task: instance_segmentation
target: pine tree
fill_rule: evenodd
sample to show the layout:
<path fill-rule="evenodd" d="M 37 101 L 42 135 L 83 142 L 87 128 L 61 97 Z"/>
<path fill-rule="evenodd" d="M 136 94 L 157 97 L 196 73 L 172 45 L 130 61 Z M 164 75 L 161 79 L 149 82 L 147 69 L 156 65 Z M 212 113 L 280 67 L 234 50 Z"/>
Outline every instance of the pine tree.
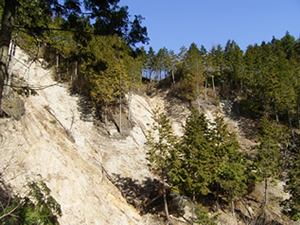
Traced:
<path fill-rule="evenodd" d="M 222 90 L 224 90 L 225 80 L 224 75 L 225 63 L 225 59 L 223 50 L 221 45 L 216 46 L 218 47 L 213 46 L 210 52 L 212 56 L 213 77 L 213 82 L 217 85 L 219 85 L 221 82 L 222 88 Z"/>
<path fill-rule="evenodd" d="M 200 95 L 202 91 L 205 79 L 204 74 L 204 67 L 203 62 L 200 51 L 195 43 L 192 43 L 189 48 L 185 55 L 184 60 L 184 64 L 186 71 L 186 75 L 184 78 L 184 82 L 187 86 L 185 88 L 187 92 L 188 90 L 192 91 L 191 96 L 188 96 L 188 99 L 191 100 L 197 99 L 198 110 L 200 114 L 201 113 L 200 104 Z"/>
<path fill-rule="evenodd" d="M 175 85 L 175 79 L 176 65 L 178 61 L 178 56 L 173 52 L 175 51 L 172 50 L 168 51 L 168 52 L 165 64 L 165 68 L 168 73 L 171 74 L 172 80 L 172 84 Z"/>
<path fill-rule="evenodd" d="M 132 96 L 133 92 L 137 90 L 141 87 L 142 81 L 142 74 L 145 63 L 144 55 L 142 54 L 141 54 L 134 58 L 127 54 L 124 58 L 126 73 L 128 75 L 128 79 L 126 83 L 126 90 L 128 90 L 128 121 L 131 122 L 131 106 Z"/>
<path fill-rule="evenodd" d="M 209 131 L 207 119 L 206 119 L 204 114 L 199 114 L 198 110 L 192 110 L 191 115 L 187 118 L 184 135 L 182 140 L 177 148 L 179 160 L 172 160 L 177 163 L 172 167 L 169 173 L 170 181 L 174 187 L 173 190 L 191 198 L 193 203 L 192 216 L 192 220 L 195 219 L 196 198 L 202 195 L 206 195 L 210 192 L 209 187 L 212 181 L 213 173 L 216 169 L 213 164 L 214 158 L 213 153 L 213 147 L 209 139 Z"/>
<path fill-rule="evenodd" d="M 186 195 L 190 197 L 197 197 L 193 195 L 204 194 L 208 194 L 209 190 L 208 187 L 212 178 L 212 174 L 213 169 L 211 168 L 213 159 L 211 154 L 212 152 L 212 147 L 209 140 L 209 134 L 208 123 L 206 118 L 204 114 L 200 114 L 193 109 L 191 115 L 187 118 L 184 135 L 181 143 L 179 149 L 180 154 L 181 158 L 181 166 L 182 170 L 178 172 L 180 179 L 178 185 L 179 189 Z M 174 173 L 175 180 L 177 176 L 176 173 Z"/>
<path fill-rule="evenodd" d="M 290 198 L 282 202 L 283 210 L 283 212 L 289 216 L 292 220 L 297 221 L 300 219 L 300 182 L 299 178 L 300 174 L 300 154 L 298 153 L 297 152 L 293 160 L 293 164 L 292 168 L 289 172 L 289 179 L 285 187 L 285 191 L 289 193 L 291 196 Z"/>
<path fill-rule="evenodd" d="M 115 104 L 119 104 L 119 114 L 122 110 L 122 102 L 124 97 L 128 90 L 130 80 L 128 76 L 128 70 L 126 70 L 126 59 L 129 53 L 129 46 L 126 44 L 116 36 L 108 36 L 106 37 L 95 37 L 88 46 L 87 51 L 92 54 L 83 64 L 82 72 L 84 72 L 88 78 L 89 85 L 88 86 L 90 93 L 97 107 L 100 111 L 100 116 L 105 118 L 105 122 L 107 125 L 107 115 L 109 106 L 113 103 Z M 119 131 L 122 132 L 121 122 L 114 121 L 119 124 Z"/>
<path fill-rule="evenodd" d="M 216 169 L 213 175 L 213 180 L 211 188 L 215 189 L 217 200 L 217 210 L 219 207 L 219 192 L 225 192 L 228 200 L 231 204 L 232 213 L 234 216 L 234 198 L 242 195 L 246 193 L 246 184 L 247 180 L 246 171 L 246 166 L 244 154 L 240 151 L 240 147 L 236 137 L 235 133 L 229 133 L 227 126 L 224 121 L 223 117 L 219 116 L 215 118 L 213 123 L 211 124 L 212 128 L 210 132 L 210 139 L 213 144 L 214 148 L 213 152 L 214 156 L 214 164 Z"/>
<path fill-rule="evenodd" d="M 170 170 L 170 166 L 173 162 L 172 163 L 172 159 L 177 158 L 174 155 L 174 147 L 176 144 L 176 137 L 174 136 L 170 122 L 166 114 L 159 112 L 159 109 L 154 111 L 153 116 L 154 122 L 147 136 L 147 140 L 146 145 L 150 148 L 148 154 L 149 155 L 148 159 L 150 163 L 149 165 L 151 170 L 156 172 L 160 178 L 162 185 L 161 189 L 162 189 L 165 208 L 165 213 L 168 221 L 170 220 L 169 217 L 166 189 L 166 182 L 168 179 L 168 173 Z"/>
<path fill-rule="evenodd" d="M 257 170 L 257 174 L 260 178 L 264 180 L 265 189 L 263 207 L 266 213 L 266 208 L 268 204 L 268 194 L 267 196 L 268 188 L 268 179 L 272 177 L 273 178 L 277 176 L 279 171 L 281 167 L 280 158 L 280 150 L 279 141 L 280 143 L 278 132 L 278 126 L 270 121 L 264 116 L 261 121 L 261 128 L 259 132 L 258 138 L 260 143 L 257 147 L 258 152 L 254 162 L 254 164 Z"/>
<path fill-rule="evenodd" d="M 236 43 L 236 42 L 232 40 L 232 41 L 229 40 L 226 45 L 224 51 L 226 67 L 227 80 L 231 82 L 230 84 L 231 88 L 236 89 L 239 87 L 241 96 L 243 96 L 243 90 L 244 70 L 244 61 L 243 52 L 240 48 Z"/>

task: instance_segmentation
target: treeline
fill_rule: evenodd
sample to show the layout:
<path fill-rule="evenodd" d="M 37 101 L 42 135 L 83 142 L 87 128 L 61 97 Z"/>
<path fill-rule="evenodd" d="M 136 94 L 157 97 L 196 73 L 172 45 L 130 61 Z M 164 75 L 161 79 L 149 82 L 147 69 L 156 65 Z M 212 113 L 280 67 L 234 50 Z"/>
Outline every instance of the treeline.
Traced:
<path fill-rule="evenodd" d="M 264 42 L 260 45 L 249 46 L 245 52 L 233 41 L 228 41 L 224 48 L 220 45 L 214 46 L 209 52 L 202 45 L 199 49 L 196 44 L 192 43 L 189 48 L 182 47 L 177 55 L 173 50 L 162 48 L 156 54 L 151 46 L 147 52 L 143 47 L 135 48 L 126 42 L 126 38 L 121 38 L 116 35 L 104 36 L 90 36 L 89 40 L 80 36 L 80 41 L 70 32 L 69 37 L 63 38 L 69 33 L 64 31 L 47 38 L 47 47 L 52 48 L 52 54 L 56 55 L 57 73 L 60 79 L 72 81 L 74 91 L 92 97 L 97 106 L 101 117 L 105 119 L 105 113 L 109 107 L 118 105 L 127 93 L 141 87 L 142 77 L 148 78 L 150 87 L 156 80 L 160 80 L 165 77 L 170 85 L 171 95 L 189 101 L 196 100 L 200 111 L 200 98 L 208 99 L 208 95 L 219 98 L 235 99 L 239 101 L 240 111 L 243 115 L 255 118 L 260 118 L 264 115 L 271 119 L 288 124 L 294 137 L 294 127 L 300 128 L 299 101 L 299 82 L 300 42 L 288 33 L 281 39 L 272 39 L 269 43 Z M 85 34 L 93 33 L 93 29 L 86 25 L 84 29 L 88 29 Z M 57 23 L 63 18 L 56 18 L 53 22 Z"/>
<path fill-rule="evenodd" d="M 223 48 L 221 45 L 211 47 L 210 52 L 203 46 L 198 47 L 194 42 L 187 48 L 183 46 L 178 54 L 174 54 L 174 51 L 163 48 L 156 53 L 150 48 L 146 55 L 147 61 L 144 75 L 150 79 L 158 79 L 162 75 L 162 71 L 169 77 L 169 81 L 173 84 L 172 93 L 177 97 L 188 100 L 196 100 L 200 95 L 207 99 L 208 88 L 214 97 L 216 97 L 240 100 L 242 114 L 257 118 L 261 118 L 264 114 L 269 118 L 276 119 L 277 123 L 282 122 L 287 122 L 290 126 L 299 128 L 300 123 L 299 116 L 299 71 L 300 41 L 296 39 L 287 32 L 283 38 L 279 39 L 274 38 L 269 42 L 262 42 L 261 45 L 249 45 L 245 51 L 241 50 L 236 42 L 229 40 Z"/>
<path fill-rule="evenodd" d="M 42 7 L 36 3 L 29 4 L 25 1 L 19 5 L 20 17 L 16 20 L 20 25 L 16 26 L 12 33 L 12 40 L 21 45 L 29 51 L 39 48 L 40 54 L 55 67 L 57 79 L 71 82 L 73 91 L 88 96 L 95 104 L 100 118 L 105 122 L 108 109 L 118 106 L 125 100 L 125 95 L 141 87 L 142 77 L 148 78 L 150 87 L 154 80 L 160 80 L 166 76 L 173 96 L 190 101 L 197 99 L 198 108 L 200 111 L 200 98 L 206 99 L 209 94 L 215 97 L 235 99 L 239 100 L 241 113 L 254 118 L 260 118 L 264 115 L 279 122 L 288 123 L 294 137 L 294 127 L 300 128 L 299 101 L 299 68 L 300 42 L 288 33 L 281 39 L 273 38 L 269 43 L 263 42 L 259 45 L 249 46 L 245 52 L 233 41 L 229 40 L 224 47 L 220 45 L 212 47 L 209 51 L 203 46 L 198 47 L 194 42 L 187 48 L 183 46 L 178 54 L 171 50 L 162 47 L 156 54 L 151 46 L 147 52 L 144 47 L 136 48 L 135 44 L 148 42 L 147 32 L 146 28 L 141 26 L 143 18 L 139 15 L 134 17 L 133 21 L 129 21 L 128 7 L 120 7 L 117 0 L 105 5 L 91 1 L 86 7 L 87 13 L 82 13 L 78 8 L 80 1 L 73 1 L 78 4 L 73 5 L 65 4 L 48 6 L 40 18 L 38 13 L 26 14 L 20 14 L 27 8 Z"/>

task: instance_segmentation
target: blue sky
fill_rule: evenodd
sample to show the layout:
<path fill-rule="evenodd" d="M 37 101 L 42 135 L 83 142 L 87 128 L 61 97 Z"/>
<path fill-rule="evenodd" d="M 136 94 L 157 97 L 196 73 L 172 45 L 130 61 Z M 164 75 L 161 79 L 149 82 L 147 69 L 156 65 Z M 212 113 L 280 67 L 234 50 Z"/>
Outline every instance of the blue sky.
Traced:
<path fill-rule="evenodd" d="M 273 36 L 278 39 L 282 38 L 288 30 L 292 36 L 298 39 L 300 34 L 300 0 L 120 0 L 119 6 L 128 5 L 130 15 L 141 14 L 145 19 L 142 24 L 147 27 L 150 44 L 145 48 L 148 49 L 151 45 L 156 52 L 164 47 L 177 53 L 183 45 L 188 48 L 193 41 L 199 46 L 204 45 L 208 51 L 215 45 L 221 44 L 223 47 L 229 39 L 235 41 L 244 51 L 250 45 L 259 44 L 263 41 L 270 42 Z"/>

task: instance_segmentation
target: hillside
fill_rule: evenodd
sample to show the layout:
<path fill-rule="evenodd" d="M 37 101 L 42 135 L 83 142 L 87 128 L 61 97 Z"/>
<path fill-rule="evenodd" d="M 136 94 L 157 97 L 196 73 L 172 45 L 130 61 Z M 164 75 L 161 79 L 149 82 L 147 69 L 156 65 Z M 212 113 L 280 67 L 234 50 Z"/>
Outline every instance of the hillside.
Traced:
<path fill-rule="evenodd" d="M 148 170 L 146 157 L 145 136 L 149 125 L 153 122 L 151 117 L 154 109 L 160 107 L 170 116 L 175 133 L 180 136 L 186 118 L 189 114 L 188 108 L 178 100 L 169 100 L 165 91 L 159 92 L 150 96 L 134 94 L 132 102 L 133 127 L 126 136 L 120 136 L 114 124 L 110 124 L 108 129 L 104 129 L 103 125 L 96 126 L 93 119 L 93 110 L 87 110 L 83 97 L 70 95 L 67 84 L 54 82 L 51 69 L 44 69 L 39 61 L 34 62 L 30 61 L 25 53 L 17 49 L 15 78 L 22 79 L 23 83 L 36 90 L 36 94 L 21 98 L 25 101 L 25 114 L 18 120 L 11 118 L 1 118 L 0 125 L 1 173 L 6 182 L 13 186 L 16 193 L 24 193 L 24 184 L 28 181 L 42 178 L 50 189 L 52 195 L 61 206 L 62 210 L 62 216 L 59 220 L 60 224 L 154 224 L 154 217 L 149 214 L 139 214 L 138 210 L 128 203 L 124 197 L 131 197 L 130 203 L 139 205 L 142 201 L 132 188 L 139 187 L 147 191 L 147 187 L 151 187 L 156 177 Z M 232 117 L 229 102 L 216 105 L 202 101 L 202 108 L 208 118 L 213 118 L 213 113 L 219 113 L 225 116 L 230 129 L 238 133 L 238 138 L 244 150 L 248 151 L 254 143 L 248 139 L 249 133 L 245 132 L 244 128 L 252 129 L 248 121 L 244 121 L 239 118 Z M 225 210 L 220 224 L 230 224 L 234 223 L 227 214 Z M 277 186 L 278 193 L 273 193 L 274 198 L 282 194 L 282 185 Z M 275 212 L 274 219 L 284 222 L 278 216 L 279 212 Z M 256 192 L 256 202 L 260 199 L 259 188 Z M 237 207 L 242 211 L 246 211 L 242 205 Z M 143 193 L 146 198 L 150 198 L 149 193 Z M 255 208 L 259 204 L 253 204 Z"/>

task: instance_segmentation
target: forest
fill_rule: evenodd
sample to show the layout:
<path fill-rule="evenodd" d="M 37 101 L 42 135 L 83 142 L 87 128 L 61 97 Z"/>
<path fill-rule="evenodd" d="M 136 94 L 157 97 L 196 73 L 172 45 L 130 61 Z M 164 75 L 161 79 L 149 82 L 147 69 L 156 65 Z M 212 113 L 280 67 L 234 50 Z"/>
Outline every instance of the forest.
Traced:
<path fill-rule="evenodd" d="M 0 62 L 0 100 L 21 88 L 12 82 L 12 69 L 16 45 L 20 47 L 36 60 L 42 60 L 45 67 L 54 67 L 56 81 L 69 83 L 73 94 L 78 94 L 86 97 L 96 110 L 97 119 L 106 126 L 113 117 L 113 113 L 125 114 L 130 123 L 130 102 L 132 93 L 143 93 L 148 94 L 160 88 L 167 89 L 170 96 L 177 98 L 189 105 L 191 109 L 182 137 L 178 137 L 173 134 L 168 116 L 158 111 L 153 114 L 155 123 L 147 136 L 149 151 L 149 165 L 161 178 L 166 217 L 169 221 L 167 194 L 187 196 L 193 202 L 193 214 L 192 223 L 207 224 L 215 224 L 214 218 L 209 218 L 207 212 L 200 203 L 200 198 L 213 193 L 218 211 L 221 196 L 230 204 L 231 214 L 235 214 L 234 200 L 243 198 L 256 183 L 263 182 L 265 189 L 265 197 L 259 217 L 262 224 L 267 222 L 268 203 L 267 198 L 268 182 L 273 179 L 287 180 L 285 189 L 292 197 L 282 202 L 283 214 L 296 222 L 300 217 L 300 203 L 299 182 L 300 166 L 299 162 L 300 96 L 300 40 L 296 39 L 287 32 L 281 39 L 273 38 L 260 44 L 249 45 L 244 52 L 233 39 L 223 45 L 212 46 L 210 50 L 193 43 L 188 47 L 183 46 L 177 53 L 173 50 L 163 47 L 156 53 L 152 47 L 136 47 L 137 43 L 148 44 L 147 28 L 142 25 L 143 17 L 140 15 L 130 16 L 128 6 L 119 6 L 119 0 L 87 1 L 71 0 L 60 1 L 54 0 L 0 0 L 1 23 L 0 42 L 1 53 Z M 240 116 L 254 120 L 258 125 L 255 133 L 258 141 L 255 156 L 242 151 L 235 134 L 229 132 L 223 118 L 217 116 L 214 121 L 210 121 L 204 116 L 199 99 L 219 101 L 225 99 L 237 102 Z M 6 222 L 16 221 L 16 217 L 6 218 L 7 211 L 15 207 L 16 202 L 11 202 L 11 206 L 0 213 L 0 220 Z M 19 218 L 26 218 L 34 203 L 30 202 L 28 210 L 17 210 Z M 119 133 L 123 132 L 121 121 L 117 121 Z M 0 108 L 1 116 L 6 115 Z M 28 202 L 22 206 L 28 207 Z"/>

